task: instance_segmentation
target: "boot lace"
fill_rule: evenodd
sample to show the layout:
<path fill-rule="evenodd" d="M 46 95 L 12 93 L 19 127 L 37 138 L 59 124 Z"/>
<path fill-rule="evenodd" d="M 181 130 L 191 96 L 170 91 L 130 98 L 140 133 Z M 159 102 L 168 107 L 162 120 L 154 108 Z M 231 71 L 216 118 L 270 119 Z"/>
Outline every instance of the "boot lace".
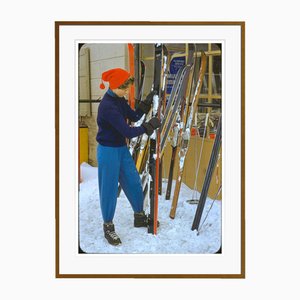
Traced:
<path fill-rule="evenodd" d="M 110 231 L 107 233 L 111 236 L 109 237 L 113 237 L 111 238 L 115 240 L 119 239 L 118 235 L 114 232 L 116 231 Z"/>

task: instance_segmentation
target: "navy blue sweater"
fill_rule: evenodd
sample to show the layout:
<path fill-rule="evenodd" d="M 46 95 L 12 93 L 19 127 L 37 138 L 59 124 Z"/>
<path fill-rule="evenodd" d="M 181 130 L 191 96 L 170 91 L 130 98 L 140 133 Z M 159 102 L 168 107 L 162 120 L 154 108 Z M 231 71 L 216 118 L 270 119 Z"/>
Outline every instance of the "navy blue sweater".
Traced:
<path fill-rule="evenodd" d="M 118 147 L 126 145 L 126 138 L 130 139 L 145 133 L 145 128 L 141 126 L 137 127 L 131 127 L 126 123 L 127 119 L 133 122 L 137 121 L 142 117 L 143 113 L 142 111 L 138 109 L 135 111 L 131 109 L 124 97 L 120 98 L 110 90 L 108 90 L 101 101 L 98 108 L 97 122 L 98 126 L 98 132 L 96 138 L 97 142 L 102 145 L 107 146 L 114 147 Z"/>

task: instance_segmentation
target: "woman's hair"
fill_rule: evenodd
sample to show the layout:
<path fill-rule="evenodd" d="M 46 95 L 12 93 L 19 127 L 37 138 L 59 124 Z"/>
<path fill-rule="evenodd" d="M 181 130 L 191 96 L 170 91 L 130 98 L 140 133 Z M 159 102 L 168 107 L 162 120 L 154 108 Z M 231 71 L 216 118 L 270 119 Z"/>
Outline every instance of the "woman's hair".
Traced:
<path fill-rule="evenodd" d="M 130 85 L 134 83 L 134 77 L 129 77 L 122 85 L 117 88 L 121 89 L 125 89 Z"/>

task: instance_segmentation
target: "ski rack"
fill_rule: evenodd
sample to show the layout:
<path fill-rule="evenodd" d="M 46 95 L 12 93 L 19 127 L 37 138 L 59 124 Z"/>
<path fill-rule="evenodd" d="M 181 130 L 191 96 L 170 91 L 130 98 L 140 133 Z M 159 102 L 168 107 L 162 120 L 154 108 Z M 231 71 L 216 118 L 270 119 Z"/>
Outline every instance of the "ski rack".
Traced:
<path fill-rule="evenodd" d="M 213 103 L 207 103 L 203 102 L 205 103 L 198 103 L 199 108 L 200 107 L 209 108 L 220 108 L 222 107 L 221 104 Z"/>

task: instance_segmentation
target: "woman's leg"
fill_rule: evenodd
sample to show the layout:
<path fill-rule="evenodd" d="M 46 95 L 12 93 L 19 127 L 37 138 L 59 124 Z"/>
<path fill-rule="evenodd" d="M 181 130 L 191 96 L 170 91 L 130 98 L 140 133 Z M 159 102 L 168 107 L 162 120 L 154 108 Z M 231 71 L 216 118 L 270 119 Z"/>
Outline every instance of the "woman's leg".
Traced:
<path fill-rule="evenodd" d="M 121 147 L 109 147 L 98 145 L 97 151 L 98 169 L 98 181 L 99 187 L 100 205 L 104 223 L 112 222 L 114 215 L 116 207 L 118 190 L 118 183 L 120 167 L 120 161 L 121 157 L 120 152 Z"/>
<path fill-rule="evenodd" d="M 123 148 L 121 163 L 120 166 L 120 170 L 119 181 L 122 188 L 132 207 L 135 212 L 139 212 L 143 211 L 143 203 L 144 197 L 142 187 L 141 180 L 135 165 L 133 159 L 130 154 L 127 147 Z"/>

